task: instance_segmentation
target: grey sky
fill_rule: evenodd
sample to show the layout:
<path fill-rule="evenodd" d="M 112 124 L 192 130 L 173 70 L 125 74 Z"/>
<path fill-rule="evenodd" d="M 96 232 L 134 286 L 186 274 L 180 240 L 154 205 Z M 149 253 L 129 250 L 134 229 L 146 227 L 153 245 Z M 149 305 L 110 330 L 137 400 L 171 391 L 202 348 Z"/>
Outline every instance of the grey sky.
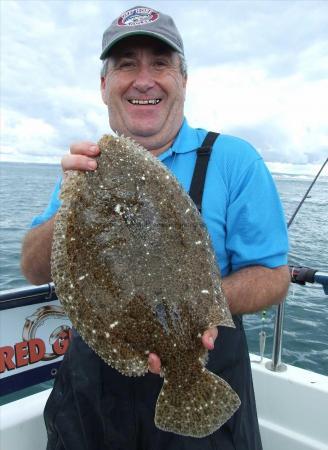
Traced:
<path fill-rule="evenodd" d="M 328 1 L 213 1 L 147 1 L 145 5 L 173 15 L 184 39 L 189 71 L 189 85 L 187 93 L 186 114 L 192 125 L 239 135 L 254 144 L 268 162 L 283 163 L 320 164 L 328 154 Z M 109 130 L 106 110 L 101 101 L 99 93 L 100 46 L 103 31 L 122 11 L 137 4 L 131 1 L 29 1 L 1 0 L 1 97 L 3 134 L 1 159 L 5 160 L 58 162 L 71 143 L 77 140 L 98 140 L 101 135 Z"/>

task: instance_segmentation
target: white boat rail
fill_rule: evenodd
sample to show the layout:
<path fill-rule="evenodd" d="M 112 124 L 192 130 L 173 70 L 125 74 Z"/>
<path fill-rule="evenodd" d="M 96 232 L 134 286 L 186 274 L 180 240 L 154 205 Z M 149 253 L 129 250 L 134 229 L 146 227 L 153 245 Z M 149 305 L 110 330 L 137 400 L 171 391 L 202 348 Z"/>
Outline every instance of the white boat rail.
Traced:
<path fill-rule="evenodd" d="M 283 333 L 283 325 L 285 306 L 285 302 L 283 302 L 277 306 L 275 321 L 273 339 L 272 360 L 267 362 L 267 368 L 273 371 L 284 371 L 287 367 L 281 362 Z M 291 282 L 297 284 L 304 285 L 307 283 L 315 283 L 321 285 L 326 295 L 328 295 L 328 273 L 322 272 L 306 267 L 289 266 L 291 278 Z"/>

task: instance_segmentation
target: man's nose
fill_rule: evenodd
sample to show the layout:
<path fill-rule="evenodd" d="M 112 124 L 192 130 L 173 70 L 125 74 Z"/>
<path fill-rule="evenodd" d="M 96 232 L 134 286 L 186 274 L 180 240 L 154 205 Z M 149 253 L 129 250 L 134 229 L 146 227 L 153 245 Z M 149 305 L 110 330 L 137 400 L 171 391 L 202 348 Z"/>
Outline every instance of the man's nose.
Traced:
<path fill-rule="evenodd" d="M 137 89 L 141 92 L 146 92 L 150 89 L 155 86 L 155 81 L 151 71 L 150 67 L 145 65 L 140 67 L 136 75 L 136 77 L 133 83 L 133 87 Z"/>

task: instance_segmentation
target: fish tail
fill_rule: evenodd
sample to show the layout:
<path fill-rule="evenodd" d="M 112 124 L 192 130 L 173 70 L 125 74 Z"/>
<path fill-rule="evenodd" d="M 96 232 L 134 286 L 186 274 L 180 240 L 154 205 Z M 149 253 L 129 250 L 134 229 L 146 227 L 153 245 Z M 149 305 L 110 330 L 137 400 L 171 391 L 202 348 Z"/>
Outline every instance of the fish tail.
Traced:
<path fill-rule="evenodd" d="M 199 365 L 199 374 L 192 373 L 189 380 L 185 373 L 183 382 L 179 382 L 175 376 L 164 378 L 163 386 L 157 401 L 155 415 L 155 424 L 160 429 L 182 435 L 202 438 L 212 433 L 218 429 L 236 412 L 240 405 L 240 400 L 238 396 L 228 383 L 216 375 Z"/>

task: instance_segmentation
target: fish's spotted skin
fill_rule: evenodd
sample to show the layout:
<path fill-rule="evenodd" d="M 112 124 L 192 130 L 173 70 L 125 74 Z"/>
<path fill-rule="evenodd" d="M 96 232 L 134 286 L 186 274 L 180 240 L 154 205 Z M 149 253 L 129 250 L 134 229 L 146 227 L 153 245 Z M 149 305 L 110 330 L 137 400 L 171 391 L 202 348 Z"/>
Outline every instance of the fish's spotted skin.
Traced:
<path fill-rule="evenodd" d="M 155 422 L 159 428 L 188 436 L 203 437 L 213 432 L 229 419 L 238 408 L 240 403 L 238 396 L 227 383 L 204 368 L 207 358 L 207 351 L 202 345 L 200 337 L 206 329 L 215 325 L 234 326 L 228 307 L 222 292 L 220 275 L 207 231 L 194 204 L 165 166 L 130 138 L 106 136 L 99 141 L 100 154 L 95 172 L 73 172 L 65 182 L 62 194 L 63 202 L 56 219 L 52 255 L 52 271 L 57 293 L 73 325 L 89 346 L 107 363 L 126 376 L 139 376 L 148 372 L 148 353 L 153 352 L 161 358 L 164 383 L 156 405 Z"/>

